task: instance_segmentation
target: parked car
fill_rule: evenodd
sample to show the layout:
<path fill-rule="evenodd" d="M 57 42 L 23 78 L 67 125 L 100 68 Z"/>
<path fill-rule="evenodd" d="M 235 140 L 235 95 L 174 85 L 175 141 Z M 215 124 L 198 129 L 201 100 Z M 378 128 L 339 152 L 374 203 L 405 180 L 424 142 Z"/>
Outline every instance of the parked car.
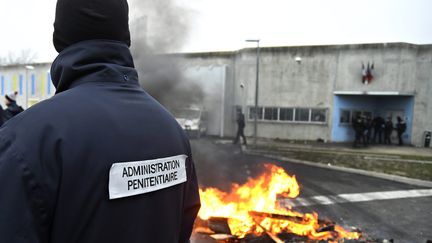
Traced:
<path fill-rule="evenodd" d="M 201 136 L 206 134 L 207 128 L 207 116 L 206 111 L 200 108 L 180 108 L 174 110 L 173 113 L 174 116 L 177 121 L 190 137 L 196 138 L 200 138 Z"/>

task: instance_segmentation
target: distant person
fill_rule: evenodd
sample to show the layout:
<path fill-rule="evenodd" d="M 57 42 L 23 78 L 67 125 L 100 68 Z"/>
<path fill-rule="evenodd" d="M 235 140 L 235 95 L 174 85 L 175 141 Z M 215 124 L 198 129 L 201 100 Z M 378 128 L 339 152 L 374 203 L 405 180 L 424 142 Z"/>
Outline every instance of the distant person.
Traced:
<path fill-rule="evenodd" d="M 385 128 L 385 120 L 380 116 L 378 116 L 374 118 L 373 123 L 374 131 L 374 135 L 373 139 L 375 143 L 377 143 L 382 144 L 383 132 Z"/>
<path fill-rule="evenodd" d="M 4 122 L 4 113 L 5 113 L 2 106 L 0 104 L 0 126 L 2 126 Z"/>
<path fill-rule="evenodd" d="M 353 120 L 353 127 L 355 134 L 355 138 L 353 143 L 353 147 L 358 147 L 356 146 L 360 143 L 363 143 L 364 146 L 366 146 L 365 131 L 364 125 L 364 120 L 360 114 L 357 118 Z"/>
<path fill-rule="evenodd" d="M 388 145 L 392 144 L 391 143 L 391 135 L 393 131 L 393 123 L 391 117 L 387 117 L 387 119 L 385 123 L 384 130 L 384 143 Z"/>
<path fill-rule="evenodd" d="M 5 95 L 5 103 L 7 107 L 5 111 L 4 112 L 4 121 L 6 121 L 17 115 L 23 111 L 25 110 L 20 106 L 17 104 L 16 100 L 18 92 L 15 91 L 14 93 Z"/>
<path fill-rule="evenodd" d="M 366 146 L 367 145 L 370 143 L 372 131 L 372 126 L 373 128 L 372 122 L 372 118 L 368 116 L 363 119 L 364 133 L 363 131 L 364 138 L 366 142 Z"/>
<path fill-rule="evenodd" d="M 238 129 L 237 130 L 237 134 L 235 139 L 233 143 L 236 144 L 239 142 L 240 137 L 242 137 L 243 141 L 244 146 L 245 145 L 247 144 L 245 134 L 244 136 L 245 120 L 244 114 L 240 111 L 238 111 L 237 114 L 237 125 Z"/>
<path fill-rule="evenodd" d="M 397 118 L 396 130 L 398 135 L 398 145 L 401 146 L 405 143 L 403 143 L 403 139 L 402 137 L 404 133 L 406 130 L 406 123 L 399 115 Z"/>

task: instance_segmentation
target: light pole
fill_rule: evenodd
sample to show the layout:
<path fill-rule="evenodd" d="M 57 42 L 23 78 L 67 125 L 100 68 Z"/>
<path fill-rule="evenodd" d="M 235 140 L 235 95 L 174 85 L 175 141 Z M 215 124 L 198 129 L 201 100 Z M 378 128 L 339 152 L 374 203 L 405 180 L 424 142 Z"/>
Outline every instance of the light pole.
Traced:
<path fill-rule="evenodd" d="M 260 40 L 258 39 L 248 39 L 250 40 L 246 40 L 246 42 L 253 42 L 257 43 L 256 54 L 256 74 L 255 93 L 255 106 L 254 111 L 255 109 L 254 116 L 254 145 L 256 145 L 257 139 L 257 123 L 258 105 L 258 101 L 259 81 L 259 69 L 260 49 L 260 45 L 259 47 Z"/>
<path fill-rule="evenodd" d="M 26 106 L 25 106 L 27 110 L 28 106 L 28 102 L 29 98 L 28 100 L 29 93 L 28 88 L 29 90 L 28 85 L 29 87 L 28 82 L 29 84 L 28 79 L 28 71 L 30 70 L 34 70 L 34 66 L 28 65 L 25 66 L 26 74 Z"/>

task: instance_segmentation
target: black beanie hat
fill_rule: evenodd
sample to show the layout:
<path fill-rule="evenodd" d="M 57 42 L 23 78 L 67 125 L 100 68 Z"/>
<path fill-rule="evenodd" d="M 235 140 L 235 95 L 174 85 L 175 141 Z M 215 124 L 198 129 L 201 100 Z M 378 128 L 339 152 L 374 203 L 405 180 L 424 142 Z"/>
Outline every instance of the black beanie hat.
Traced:
<path fill-rule="evenodd" d="M 130 35 L 128 23 L 128 5 L 127 0 L 57 0 L 56 13 L 54 25 L 53 42 L 55 49 L 60 52 L 67 47 L 75 43 L 86 40 L 98 39 L 113 40 L 124 42 L 130 47 Z"/>

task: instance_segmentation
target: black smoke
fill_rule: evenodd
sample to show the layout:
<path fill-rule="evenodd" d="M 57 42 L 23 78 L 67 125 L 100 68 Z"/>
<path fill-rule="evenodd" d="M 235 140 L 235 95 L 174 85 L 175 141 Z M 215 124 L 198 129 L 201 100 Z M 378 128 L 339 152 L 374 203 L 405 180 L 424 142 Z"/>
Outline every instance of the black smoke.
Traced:
<path fill-rule="evenodd" d="M 188 36 L 189 17 L 190 15 L 189 10 L 176 4 L 173 0 L 130 0 L 130 25 L 132 40 L 131 49 L 134 57 L 135 65 L 140 77 L 140 82 L 143 88 L 163 105 L 170 109 L 178 107 L 186 107 L 202 103 L 203 97 L 203 92 L 201 87 L 197 83 L 187 79 L 184 75 L 182 59 L 177 55 L 172 54 L 180 50 Z"/>

